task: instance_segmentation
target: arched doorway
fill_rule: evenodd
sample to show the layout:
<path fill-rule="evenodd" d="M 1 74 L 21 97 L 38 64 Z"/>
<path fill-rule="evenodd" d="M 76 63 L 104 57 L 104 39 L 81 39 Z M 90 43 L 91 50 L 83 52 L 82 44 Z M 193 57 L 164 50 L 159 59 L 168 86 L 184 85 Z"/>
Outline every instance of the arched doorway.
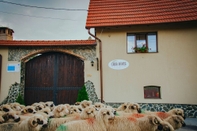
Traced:
<path fill-rule="evenodd" d="M 38 56 L 33 58 L 26 63 L 25 70 L 25 90 L 24 94 L 25 104 L 29 105 L 35 102 L 46 101 L 53 101 L 56 105 L 59 104 L 65 104 L 63 103 L 73 104 L 76 102 L 79 89 L 84 85 L 84 63 L 82 60 L 75 56 L 63 53 L 57 52 L 47 52 L 49 53 L 44 53 Z"/>

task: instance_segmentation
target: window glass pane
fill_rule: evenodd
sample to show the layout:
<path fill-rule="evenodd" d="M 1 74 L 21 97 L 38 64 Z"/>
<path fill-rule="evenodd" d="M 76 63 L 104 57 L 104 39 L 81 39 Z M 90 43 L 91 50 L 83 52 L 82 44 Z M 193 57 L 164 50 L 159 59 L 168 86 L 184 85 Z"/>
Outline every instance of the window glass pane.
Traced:
<path fill-rule="evenodd" d="M 148 37 L 148 45 L 149 51 L 147 52 L 157 52 L 156 43 L 156 34 L 152 34 L 148 35 L 147 39 Z"/>
<path fill-rule="evenodd" d="M 141 35 L 136 35 L 136 39 L 137 45 L 138 48 L 142 47 L 144 45 L 145 47 L 146 43 L 146 39 L 145 35 L 139 34 Z"/>
<path fill-rule="evenodd" d="M 132 49 L 135 47 L 135 36 L 133 35 L 128 35 L 127 38 L 127 52 L 129 53 L 136 52 Z"/>
<path fill-rule="evenodd" d="M 139 48 L 143 46 L 143 45 L 146 46 L 146 40 L 137 40 L 137 47 Z"/>

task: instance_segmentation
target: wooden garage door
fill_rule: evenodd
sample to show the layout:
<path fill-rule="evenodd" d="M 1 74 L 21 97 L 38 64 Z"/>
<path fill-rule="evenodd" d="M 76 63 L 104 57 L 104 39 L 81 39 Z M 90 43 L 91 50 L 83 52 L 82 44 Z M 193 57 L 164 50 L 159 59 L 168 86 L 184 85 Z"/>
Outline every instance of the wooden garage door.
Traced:
<path fill-rule="evenodd" d="M 58 104 L 62 104 L 66 103 L 73 104 L 76 102 L 78 94 L 79 89 L 81 89 L 84 84 L 84 62 L 80 59 L 74 56 L 67 54 L 56 52 L 48 52 L 50 53 L 45 53 L 30 60 L 26 63 L 25 80 L 25 92 L 24 97 L 26 106 L 27 105 L 29 105 L 35 102 L 46 101 L 53 101 L 56 105 Z"/>

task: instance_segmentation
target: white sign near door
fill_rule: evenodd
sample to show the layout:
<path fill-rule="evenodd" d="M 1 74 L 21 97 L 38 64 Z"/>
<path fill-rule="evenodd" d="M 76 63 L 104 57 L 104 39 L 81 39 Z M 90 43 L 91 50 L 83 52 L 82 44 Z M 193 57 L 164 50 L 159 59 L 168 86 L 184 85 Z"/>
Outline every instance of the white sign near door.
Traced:
<path fill-rule="evenodd" d="M 115 59 L 115 60 L 110 61 L 108 65 L 109 67 L 115 70 L 121 70 L 126 68 L 130 65 L 129 64 L 126 60 L 119 59 Z"/>

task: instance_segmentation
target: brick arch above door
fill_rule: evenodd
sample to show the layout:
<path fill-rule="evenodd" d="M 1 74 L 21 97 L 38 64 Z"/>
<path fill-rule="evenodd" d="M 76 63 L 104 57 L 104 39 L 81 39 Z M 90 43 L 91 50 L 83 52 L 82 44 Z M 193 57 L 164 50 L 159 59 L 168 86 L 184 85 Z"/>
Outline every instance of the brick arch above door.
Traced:
<path fill-rule="evenodd" d="M 25 56 L 24 55 L 21 59 L 22 62 L 26 62 L 30 59 L 36 55 L 43 53 L 50 52 L 60 52 L 72 55 L 77 57 L 83 60 L 87 59 L 79 55 L 74 53 L 71 51 L 66 50 L 62 49 L 58 49 L 54 48 L 56 49 L 43 49 L 31 52 Z"/>
<path fill-rule="evenodd" d="M 77 56 L 85 59 L 86 60 L 91 60 L 95 58 L 96 56 L 96 47 L 94 46 L 65 46 L 59 47 L 53 46 L 55 47 L 9 47 L 8 50 L 8 61 L 19 61 L 26 60 L 23 58 L 25 58 L 32 55 L 42 51 L 46 52 L 49 51 L 54 51 L 63 52 Z"/>

